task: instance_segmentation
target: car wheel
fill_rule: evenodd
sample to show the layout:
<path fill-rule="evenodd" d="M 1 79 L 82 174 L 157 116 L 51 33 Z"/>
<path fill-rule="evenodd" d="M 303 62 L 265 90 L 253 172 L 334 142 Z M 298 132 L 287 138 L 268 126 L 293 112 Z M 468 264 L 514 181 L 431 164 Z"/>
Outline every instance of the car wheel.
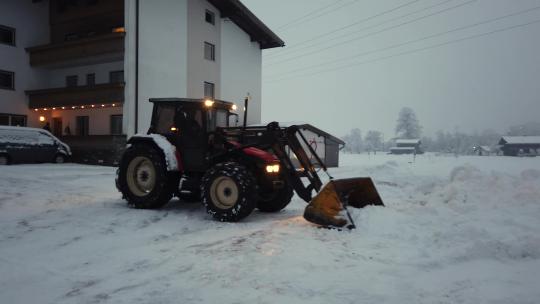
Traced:
<path fill-rule="evenodd" d="M 230 162 L 215 165 L 205 174 L 202 181 L 202 201 L 208 213 L 212 215 L 214 219 L 225 222 L 236 222 L 248 216 L 256 208 L 257 188 L 256 183 L 251 173 L 243 166 L 237 163 Z"/>
<path fill-rule="evenodd" d="M 0 165 L 8 165 L 9 163 L 9 159 L 7 155 L 0 155 Z"/>
<path fill-rule="evenodd" d="M 66 157 L 65 156 L 61 154 L 57 154 L 54 159 L 54 163 L 60 164 L 65 163 L 66 159 Z"/>
<path fill-rule="evenodd" d="M 137 145 L 129 148 L 124 154 L 120 163 L 118 179 L 118 186 L 121 192 L 128 203 L 136 208 L 145 209 L 155 209 L 160 208 L 169 202 L 178 187 L 179 181 L 177 172 L 168 172 L 164 158 L 161 153 L 151 146 L 143 145 Z"/>

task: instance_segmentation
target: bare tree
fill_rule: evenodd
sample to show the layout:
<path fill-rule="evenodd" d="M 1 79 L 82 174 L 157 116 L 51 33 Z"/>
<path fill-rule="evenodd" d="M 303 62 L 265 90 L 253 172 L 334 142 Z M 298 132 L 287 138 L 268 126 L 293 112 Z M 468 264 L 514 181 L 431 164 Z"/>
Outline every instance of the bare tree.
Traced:
<path fill-rule="evenodd" d="M 382 142 L 382 133 L 378 131 L 377 131 L 372 130 L 368 131 L 364 139 L 366 148 L 369 151 L 374 151 L 381 150 Z"/>
<path fill-rule="evenodd" d="M 405 107 L 400 110 L 395 131 L 397 136 L 401 138 L 409 139 L 413 139 L 420 138 L 421 132 L 422 127 L 420 126 L 414 110 L 408 107 Z"/>
<path fill-rule="evenodd" d="M 348 152 L 355 153 L 361 153 L 361 151 L 363 147 L 362 137 L 360 129 L 356 128 L 355 128 L 350 131 L 350 133 L 344 136 L 343 139 L 344 140 L 346 144 L 344 150 Z"/>

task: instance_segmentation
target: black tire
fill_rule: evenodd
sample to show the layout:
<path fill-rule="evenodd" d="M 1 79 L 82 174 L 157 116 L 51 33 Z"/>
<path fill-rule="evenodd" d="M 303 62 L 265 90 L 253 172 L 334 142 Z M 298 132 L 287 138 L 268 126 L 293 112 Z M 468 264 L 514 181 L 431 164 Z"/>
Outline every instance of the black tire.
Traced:
<path fill-rule="evenodd" d="M 290 202 L 294 194 L 293 188 L 286 183 L 283 188 L 278 189 L 270 193 L 259 193 L 259 199 L 257 204 L 257 208 L 262 212 L 267 212 L 271 213 L 273 212 L 277 212 L 285 208 Z"/>
<path fill-rule="evenodd" d="M 61 164 L 66 162 L 66 156 L 62 154 L 56 154 L 53 160 L 53 163 Z"/>
<path fill-rule="evenodd" d="M 257 186 L 255 180 L 250 172 L 243 165 L 233 162 L 219 163 L 209 170 L 203 177 L 201 187 L 203 204 L 206 208 L 207 212 L 215 219 L 224 222 L 236 222 L 248 216 L 256 208 L 257 190 Z"/>
<path fill-rule="evenodd" d="M 10 163 L 10 159 L 8 155 L 3 154 L 1 155 L 0 156 L 0 165 L 9 165 Z"/>
<path fill-rule="evenodd" d="M 128 202 L 129 205 L 139 209 L 155 209 L 163 207 L 170 201 L 178 186 L 179 180 L 178 173 L 174 172 L 168 172 L 162 152 L 149 145 L 134 145 L 126 150 L 123 155 L 120 163 L 118 179 L 118 187 L 123 196 Z"/>

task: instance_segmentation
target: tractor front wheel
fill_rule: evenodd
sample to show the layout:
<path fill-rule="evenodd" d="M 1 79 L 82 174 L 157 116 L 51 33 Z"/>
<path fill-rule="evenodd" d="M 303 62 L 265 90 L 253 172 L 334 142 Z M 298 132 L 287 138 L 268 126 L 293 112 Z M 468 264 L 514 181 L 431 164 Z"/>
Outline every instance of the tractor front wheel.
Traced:
<path fill-rule="evenodd" d="M 202 201 L 208 213 L 212 215 L 214 219 L 224 222 L 236 222 L 248 216 L 253 211 L 256 206 L 257 188 L 255 180 L 250 172 L 243 166 L 237 163 L 231 162 L 217 164 L 204 175 L 201 188 L 202 194 Z"/>
<path fill-rule="evenodd" d="M 277 212 L 285 208 L 290 202 L 293 196 L 294 192 L 292 187 L 286 184 L 281 188 L 277 189 L 259 193 L 259 199 L 257 204 L 257 208 L 262 212 L 267 212 L 271 213 L 273 212 Z"/>
<path fill-rule="evenodd" d="M 172 197 L 179 183 L 178 173 L 174 172 L 167 172 L 166 165 L 164 160 L 162 154 L 153 147 L 148 145 L 134 145 L 126 150 L 122 158 L 119 169 L 118 182 L 119 189 L 128 203 L 136 208 L 145 209 L 156 209 L 161 207 L 168 203 Z"/>

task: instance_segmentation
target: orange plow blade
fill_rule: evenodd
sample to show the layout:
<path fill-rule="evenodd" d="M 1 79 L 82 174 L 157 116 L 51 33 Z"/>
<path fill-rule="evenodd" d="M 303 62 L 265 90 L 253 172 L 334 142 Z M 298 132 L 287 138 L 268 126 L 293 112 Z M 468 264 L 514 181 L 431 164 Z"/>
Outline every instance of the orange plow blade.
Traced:
<path fill-rule="evenodd" d="M 304 218 L 309 221 L 316 224 L 327 227 L 345 227 L 354 228 L 354 223 L 346 207 L 350 206 L 358 208 L 362 208 L 368 205 L 373 205 L 384 206 L 381 198 L 371 178 L 350 178 L 344 179 L 332 180 L 324 186 L 320 192 L 315 196 L 305 209 Z"/>

